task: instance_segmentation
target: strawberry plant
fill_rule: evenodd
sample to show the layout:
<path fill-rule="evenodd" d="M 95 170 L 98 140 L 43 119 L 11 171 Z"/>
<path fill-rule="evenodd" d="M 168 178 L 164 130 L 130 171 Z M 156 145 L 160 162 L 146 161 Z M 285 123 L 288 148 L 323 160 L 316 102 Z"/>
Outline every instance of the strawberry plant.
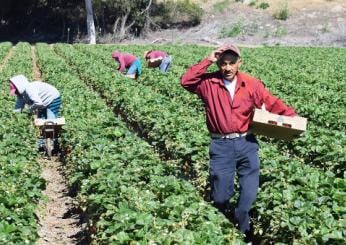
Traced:
<path fill-rule="evenodd" d="M 13 51 L 13 54 L 1 71 L 0 76 L 0 101 L 1 105 L 0 112 L 1 116 L 0 139 L 0 244 L 27 244 L 34 243 L 38 237 L 37 230 L 37 219 L 35 213 L 38 201 L 42 198 L 41 192 L 44 187 L 44 183 L 40 176 L 41 171 L 36 159 L 37 159 L 36 142 L 34 129 L 31 123 L 31 119 L 27 115 L 11 112 L 15 102 L 14 98 L 9 96 L 8 78 L 19 73 L 31 77 L 32 68 L 30 46 L 28 43 L 18 43 Z M 5 46 L 10 48 L 10 45 Z"/>
<path fill-rule="evenodd" d="M 152 147 L 129 131 L 124 123 L 119 120 L 97 93 L 93 92 L 76 76 L 67 63 L 53 52 L 47 45 L 41 44 L 38 48 L 39 63 L 45 79 L 51 82 L 62 91 L 64 103 L 63 114 L 67 121 L 63 138 L 64 147 L 70 149 L 66 159 L 69 171 L 70 182 L 79 188 L 78 198 L 82 209 L 86 212 L 93 241 L 97 243 L 105 244 L 114 243 L 120 244 L 139 243 L 178 244 L 186 242 L 193 244 L 242 244 L 242 237 L 230 223 L 210 205 L 205 202 L 199 195 L 196 189 L 187 181 L 183 179 L 179 170 L 171 161 L 162 161 Z"/>
<path fill-rule="evenodd" d="M 1 43 L 0 44 L 0 63 L 1 65 L 2 61 L 9 51 L 12 46 L 12 43 L 8 42 L 3 42 Z"/>
<path fill-rule="evenodd" d="M 325 173 L 316 169 L 301 164 L 300 159 L 282 153 L 275 145 L 262 142 L 262 165 L 261 190 L 254 208 L 256 232 L 267 241 L 306 243 L 313 241 L 314 243 L 340 241 L 343 236 L 343 198 L 341 198 L 345 185 L 345 180 L 336 178 L 332 172 Z M 192 113 L 182 101 L 172 99 L 136 81 L 126 79 L 112 69 L 103 64 L 101 60 L 89 60 L 87 56 L 75 50 L 71 46 L 57 45 L 56 50 L 61 55 L 75 68 L 81 78 L 101 94 L 121 115 L 128 123 L 136 126 L 138 131 L 146 136 L 153 145 L 157 146 L 158 150 L 180 163 L 186 161 L 191 164 L 195 174 L 191 176 L 196 186 L 203 187 L 207 177 L 207 165 L 206 161 L 208 142 L 208 138 L 203 117 L 192 110 Z M 306 217 L 302 218 L 302 213 L 306 213 Z"/>
<path fill-rule="evenodd" d="M 269 84 L 269 88 L 294 105 L 297 109 L 299 114 L 309 117 L 308 130 L 301 138 L 288 144 L 286 142 L 274 141 L 282 147 L 280 148 L 290 154 L 296 155 L 306 163 L 317 167 L 334 172 L 337 176 L 341 177 L 345 175 L 345 156 L 346 136 L 344 131 L 336 130 L 330 127 L 335 120 L 324 115 L 325 110 L 321 111 L 322 115 L 318 116 L 318 121 L 308 113 L 304 112 L 305 108 L 316 113 L 320 110 L 321 105 L 316 103 L 316 105 L 306 104 L 297 93 L 286 95 L 276 90 L 281 88 L 279 84 L 281 77 L 276 75 L 277 71 L 286 71 L 287 69 L 295 71 L 297 67 L 293 69 L 287 68 L 288 64 L 286 63 L 279 66 L 275 65 L 276 60 L 280 60 L 280 54 L 283 49 L 274 52 L 266 49 L 257 54 L 257 49 L 243 49 L 243 54 L 245 62 L 244 70 L 250 72 L 259 77 L 264 74 L 270 74 L 263 80 L 273 81 Z M 197 110 L 199 114 L 204 110 L 200 100 L 186 91 L 181 89 L 178 78 L 185 72 L 188 66 L 196 62 L 196 57 L 205 57 L 211 49 L 204 47 L 199 47 L 191 46 L 191 52 L 186 52 L 188 48 L 184 47 L 182 55 L 181 47 L 163 46 L 162 49 L 166 50 L 173 55 L 175 64 L 168 74 L 163 74 L 156 69 L 147 69 L 140 78 L 141 84 L 147 85 L 156 92 L 163 94 L 174 100 L 180 101 L 190 108 L 190 112 Z M 118 49 L 125 52 L 128 46 L 99 46 L 92 49 L 85 45 L 76 45 L 77 49 L 92 55 L 110 67 L 115 68 L 115 62 L 109 58 L 109 53 L 113 50 Z M 341 77 L 335 72 L 325 72 L 320 77 L 321 83 L 332 88 L 336 91 L 339 89 L 344 90 L 342 83 L 332 81 L 328 82 L 322 82 L 331 76 L 336 76 Z M 264 63 L 256 57 L 266 57 L 265 52 L 278 56 L 266 62 L 274 64 L 276 68 L 264 70 L 260 68 Z M 131 46 L 131 51 L 139 56 L 144 50 L 148 50 L 155 47 L 147 46 Z M 307 75 L 301 79 L 306 86 L 311 86 Z M 295 59 L 299 65 L 310 56 L 306 55 L 299 59 Z M 340 50 L 335 51 L 327 49 L 326 51 L 335 52 L 334 56 L 340 56 Z M 334 71 L 330 63 L 326 60 L 328 70 Z M 293 85 L 299 87 L 302 82 L 289 82 Z M 297 49 L 300 51 L 311 52 L 311 49 Z M 324 49 L 315 49 L 316 53 L 324 52 Z M 345 112 L 342 107 L 338 107 L 342 114 Z M 210 70 L 215 70 L 216 66 L 212 66 Z M 288 58 L 289 53 L 282 53 Z M 300 77 L 306 73 L 300 72 Z M 326 94 L 324 92 L 320 92 L 321 96 Z M 336 96 L 336 98 L 342 98 L 345 96 Z M 253 52 L 257 55 L 250 56 Z M 253 65 L 256 69 L 252 70 Z M 332 103 L 329 97 L 328 101 Z M 268 140 L 262 137 L 266 142 Z M 345 117 L 341 114 L 341 118 Z"/>

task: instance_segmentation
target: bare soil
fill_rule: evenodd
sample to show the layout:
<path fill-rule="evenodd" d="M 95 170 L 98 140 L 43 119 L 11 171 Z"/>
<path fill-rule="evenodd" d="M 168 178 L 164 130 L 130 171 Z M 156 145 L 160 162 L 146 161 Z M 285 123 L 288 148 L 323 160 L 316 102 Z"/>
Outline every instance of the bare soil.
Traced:
<path fill-rule="evenodd" d="M 31 46 L 32 63 L 33 65 L 33 76 L 34 80 L 41 80 L 41 72 L 37 65 L 37 60 L 35 48 L 34 46 Z"/>
<path fill-rule="evenodd" d="M 80 216 L 74 212 L 75 208 L 72 198 L 68 194 L 68 190 L 66 182 L 63 176 L 64 171 L 60 161 L 56 158 L 52 158 L 51 160 L 45 159 L 40 159 L 39 162 L 43 169 L 42 176 L 46 181 L 47 185 L 45 191 L 43 192 L 47 199 L 48 200 L 40 202 L 38 212 L 40 228 L 39 232 L 40 238 L 37 242 L 38 245 L 59 244 L 84 244 L 81 240 L 82 232 L 84 229 L 80 223 Z"/>
<path fill-rule="evenodd" d="M 287 8 L 289 16 L 286 20 L 279 20 L 273 17 L 274 13 L 285 8 L 285 0 L 262 0 L 257 2 L 256 6 L 251 6 L 230 0 L 221 10 L 217 10 L 214 5 L 218 2 L 222 2 L 222 0 L 215 1 L 195 0 L 206 11 L 201 24 L 195 27 L 186 29 L 170 29 L 149 33 L 146 38 L 127 41 L 130 43 L 181 43 L 204 44 L 213 44 L 217 45 L 228 42 L 234 43 L 240 45 L 274 45 L 297 46 L 329 46 L 346 47 L 346 0 L 287 0 Z M 266 9 L 257 8 L 260 2 L 267 2 L 270 7 Z M 234 36 L 222 34 L 223 30 L 233 31 Z M 238 35 L 234 30 L 238 27 Z"/>
<path fill-rule="evenodd" d="M 42 177 L 46 182 L 46 189 L 42 192 L 47 199 L 40 201 L 38 209 L 36 213 L 39 220 L 40 229 L 38 233 L 40 237 L 36 245 L 45 245 L 52 244 L 56 245 L 63 244 L 90 244 L 85 233 L 86 225 L 83 221 L 82 216 L 78 211 L 78 205 L 71 196 L 65 177 L 65 169 L 58 157 L 53 157 L 50 159 L 43 157 L 38 160 L 42 169 Z M 32 45 L 31 50 L 33 69 L 33 78 L 36 80 L 42 80 L 41 73 L 37 63 L 36 49 Z"/>

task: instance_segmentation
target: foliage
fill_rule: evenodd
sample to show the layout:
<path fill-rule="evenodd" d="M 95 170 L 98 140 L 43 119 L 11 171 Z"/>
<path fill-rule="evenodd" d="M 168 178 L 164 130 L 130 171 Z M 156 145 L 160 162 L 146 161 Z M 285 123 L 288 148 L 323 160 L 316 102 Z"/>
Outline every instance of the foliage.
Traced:
<path fill-rule="evenodd" d="M 209 140 L 201 103 L 197 97 L 183 90 L 178 79 L 189 66 L 210 53 L 211 48 L 194 46 L 160 46 L 173 56 L 174 64 L 169 73 L 163 74 L 156 69 L 143 68 L 143 75 L 135 81 L 126 78 L 115 71 L 115 63 L 110 57 L 111 51 L 116 49 L 133 53 L 139 57 L 154 46 L 118 46 L 56 45 L 52 48 L 44 43 L 38 47 L 39 62 L 45 79 L 57 86 L 62 93 L 64 102 L 63 114 L 68 121 L 63 136 L 63 142 L 70 182 L 79 189 L 78 200 L 87 217 L 94 242 L 102 244 L 117 243 L 129 244 L 138 242 L 168 244 L 188 242 L 194 244 L 242 244 L 241 237 L 231 224 L 210 205 L 203 200 L 199 193 L 207 194 L 208 165 L 207 161 Z M 328 48 L 265 48 L 245 49 L 241 50 L 244 63 L 242 69 L 263 80 L 272 92 L 297 109 L 299 114 L 309 118 L 308 132 L 302 137 L 289 143 L 260 137 L 261 174 L 259 194 L 252 211 L 255 231 L 264 243 L 321 244 L 342 244 L 345 234 L 345 147 L 346 143 L 344 106 L 345 102 L 345 50 Z M 8 244 L 33 243 L 37 236 L 36 220 L 34 213 L 43 183 L 39 176 L 40 171 L 36 161 L 34 133 L 29 121 L 24 114 L 14 114 L 9 110 L 15 101 L 8 99 L 8 85 L 2 82 L 0 95 L 2 126 L 0 130 L 0 189 L 2 201 L 0 207 L 0 243 Z M 1 80 L 7 81 L 10 76 L 21 72 L 31 78 L 32 69 L 29 45 L 20 43 L 16 47 L 14 54 L 0 74 Z M 5 56 L 11 44 L 0 44 L 0 58 Z M 133 129 L 142 139 L 135 135 L 129 128 Z"/>
<path fill-rule="evenodd" d="M 0 44 L 0 64 L 2 64 L 3 60 L 9 51 L 12 46 L 13 45 L 9 42 L 3 42 L 1 43 Z"/>
<path fill-rule="evenodd" d="M 194 3 L 189 0 L 183 0 L 173 1 L 167 0 L 159 3 L 153 7 L 152 12 L 154 21 L 160 26 L 164 28 L 175 27 L 182 27 L 193 26 L 198 25 L 201 21 L 203 14 L 203 10 L 198 5 Z"/>
<path fill-rule="evenodd" d="M 176 244 L 187 242 L 191 244 L 242 244 L 242 237 L 226 219 L 200 197 L 196 189 L 188 181 L 184 180 L 178 168 L 170 161 L 162 161 L 152 147 L 129 131 L 124 123 L 119 120 L 98 94 L 90 90 L 65 61 L 51 50 L 48 45 L 40 44 L 38 50 L 40 64 L 44 77 L 55 85 L 64 94 L 63 99 L 67 101 L 64 105 L 64 115 L 68 123 L 64 137 L 64 147 L 70 149 L 66 159 L 70 174 L 70 183 L 80 187 L 79 199 L 82 209 L 86 211 L 93 240 L 97 244 L 133 244 L 137 242 L 149 244 Z M 104 75 L 111 79 L 112 74 Z"/>
<path fill-rule="evenodd" d="M 273 14 L 274 19 L 283 20 L 284 20 L 288 19 L 290 12 L 289 14 L 289 10 L 287 0 L 285 0 L 285 2 L 281 4 L 281 5 Z"/>
<path fill-rule="evenodd" d="M 346 140 L 344 119 L 346 114 L 342 107 L 344 103 L 344 96 L 334 96 L 334 107 L 329 107 L 331 93 L 326 92 L 330 90 L 335 91 L 345 91 L 345 83 L 335 81 L 342 80 L 343 75 L 346 71 L 340 62 L 332 62 L 333 58 L 339 61 L 345 60 L 344 49 L 298 48 L 270 48 L 248 49 L 243 48 L 241 53 L 244 59 L 242 69 L 263 80 L 270 90 L 296 108 L 299 114 L 309 119 L 308 130 L 305 135 L 289 144 L 284 142 L 280 145 L 284 151 L 297 156 L 308 164 L 331 170 L 339 176 L 345 176 L 345 153 Z M 191 46 L 192 51 L 186 52 L 186 48 L 171 46 L 161 46 L 172 55 L 179 66 L 173 66 L 169 78 L 155 70 L 147 70 L 142 76 L 142 83 L 147 85 L 155 91 L 165 95 L 172 99 L 181 101 L 184 105 L 188 105 L 191 114 L 192 109 L 197 111 L 196 117 L 204 111 L 199 99 L 182 90 L 176 78 L 180 76 L 192 63 L 197 62 L 197 57 L 205 57 L 212 49 L 195 46 Z M 117 49 L 128 51 L 126 46 L 111 46 L 100 49 L 92 49 L 80 44 L 77 49 L 90 53 L 109 66 L 115 68 L 115 64 L 113 60 L 107 58 L 112 50 Z M 148 46 L 131 46 L 131 50 L 139 56 L 144 50 L 155 48 Z M 323 70 L 316 68 L 321 61 L 325 64 Z M 316 102 L 316 98 L 321 97 L 325 98 Z M 336 68 L 341 72 L 335 72 Z M 321 90 L 315 88 L 321 86 Z M 302 96 L 305 100 L 301 101 Z"/>
<path fill-rule="evenodd" d="M 134 81 L 126 79 L 109 67 L 101 63 L 109 57 L 110 49 L 132 49 L 132 53 L 139 54 L 149 47 L 132 46 L 112 47 L 95 46 L 95 58 L 90 61 L 90 47 L 85 55 L 70 46 L 58 45 L 56 49 L 76 70 L 82 79 L 99 92 L 130 125 L 135 125 L 146 138 L 158 149 L 160 153 L 174 159 L 180 166 L 182 159 L 188 163 L 187 167 L 193 170 L 190 177 L 195 185 L 202 190 L 207 178 L 207 163 L 205 159 L 207 155 L 208 137 L 205 128 L 205 122 L 197 108 L 187 103 L 188 98 L 193 101 L 192 95 L 181 91 L 177 94 L 179 83 L 174 72 L 185 70 L 184 64 L 193 63 L 196 58 L 196 53 L 206 51 L 199 47 L 190 49 L 186 45 L 182 48 L 172 47 L 169 51 L 176 50 L 176 70 L 168 74 L 161 74 L 155 70 L 147 70 L 148 76 L 143 76 L 140 80 Z M 261 234 L 264 241 L 269 242 L 294 242 L 298 244 L 313 243 L 340 242 L 344 236 L 343 211 L 345 180 L 337 177 L 330 171 L 326 172 L 304 165 L 299 157 L 292 156 L 287 151 L 268 142 L 261 141 L 262 148 L 261 152 L 262 164 L 261 187 L 254 209 L 255 230 L 257 234 Z M 192 61 L 186 58 L 183 54 L 191 54 Z M 167 95 L 162 95 L 160 91 L 167 91 Z M 178 88 L 174 91 L 168 91 L 174 87 Z"/>
<path fill-rule="evenodd" d="M 254 0 L 250 1 L 251 2 L 247 5 L 251 6 L 255 6 L 256 4 L 256 0 Z"/>
<path fill-rule="evenodd" d="M 221 31 L 221 38 L 230 37 L 235 37 L 243 33 L 244 31 L 244 24 L 240 21 L 236 23 L 229 27 L 223 27 Z"/>
<path fill-rule="evenodd" d="M 1 4 L 0 13 L 2 17 L 0 28 L 2 35 L 0 39 L 16 41 L 14 40 L 22 38 L 22 35 L 28 35 L 30 40 L 41 41 L 56 41 L 71 42 L 71 40 L 81 40 L 83 35 L 87 32 L 86 25 L 86 19 L 85 2 L 81 0 L 66 1 L 28 0 L 24 1 L 14 0 L 4 0 Z M 96 31 L 102 35 L 110 34 L 117 35 L 120 29 L 114 28 L 117 22 L 121 26 L 124 19 L 124 26 L 128 27 L 126 34 L 132 36 L 138 36 L 153 28 L 161 27 L 165 28 L 173 26 L 191 26 L 199 24 L 203 14 L 203 10 L 196 4 L 188 0 L 168 0 L 161 2 L 146 0 L 127 1 L 113 0 L 93 0 Z"/>
<path fill-rule="evenodd" d="M 305 163 L 319 166 L 325 169 L 330 169 L 340 177 L 345 175 L 345 165 L 346 160 L 345 155 L 346 136 L 345 132 L 346 126 L 345 121 L 346 115 L 343 106 L 346 102 L 343 94 L 345 90 L 345 82 L 342 74 L 345 74 L 346 70 L 341 64 L 345 57 L 345 49 L 321 48 L 261 48 L 259 49 L 243 49 L 243 56 L 244 62 L 242 68 L 264 81 L 266 85 L 274 93 L 297 109 L 298 113 L 303 116 L 308 118 L 308 130 L 304 137 L 292 142 L 289 147 L 296 154 L 303 159 Z"/>
<path fill-rule="evenodd" d="M 287 35 L 288 31 L 287 33 L 287 29 L 283 28 L 285 27 L 280 26 L 278 27 L 277 27 L 273 34 L 274 37 L 281 37 Z"/>
<path fill-rule="evenodd" d="M 84 6 L 84 1 L 80 0 L 64 1 L 55 1 L 39 0 L 35 1 L 31 0 L 22 1 L 18 0 L 3 0 L 1 3 L 1 10 L 2 22 L 0 25 L 0 30 L 2 33 L 2 37 L 6 40 L 22 40 L 23 35 L 29 35 L 28 40 L 42 40 L 51 41 L 52 39 L 62 41 L 66 41 L 68 33 L 68 27 L 70 30 L 70 36 L 75 36 L 79 35 L 81 31 L 86 30 L 85 18 L 83 14 Z"/>
<path fill-rule="evenodd" d="M 227 8 L 229 6 L 230 2 L 229 0 L 224 0 L 217 2 L 213 4 L 213 9 L 218 12 L 224 12 Z"/>
<path fill-rule="evenodd" d="M 118 20 L 118 25 L 122 25 L 121 21 L 124 21 L 124 27 L 130 26 L 128 32 L 132 34 L 137 36 L 142 33 L 142 31 L 146 24 L 147 19 L 145 10 L 153 5 L 150 0 L 131 1 L 109 0 L 96 0 L 98 1 L 93 1 L 96 20 L 97 22 L 97 26 L 103 30 L 103 33 L 112 33 L 113 35 L 117 35 L 117 32 L 120 32 L 121 28 L 115 29 L 115 25 Z M 148 5 L 151 3 L 152 5 Z"/>
<path fill-rule="evenodd" d="M 34 243 L 38 237 L 37 230 L 37 219 L 35 213 L 38 201 L 42 198 L 41 191 L 44 187 L 44 183 L 40 176 L 40 168 L 36 160 L 37 156 L 36 149 L 36 145 L 34 128 L 30 124 L 30 119 L 24 114 L 16 114 L 11 111 L 15 103 L 14 98 L 10 98 L 8 94 L 8 79 L 12 76 L 19 73 L 31 77 L 32 67 L 31 58 L 30 45 L 26 43 L 19 43 L 13 51 L 13 55 L 4 66 L 0 74 L 0 101 L 1 105 L 0 112 L 1 119 L 0 136 L 0 244 L 25 244 Z M 3 50 L 8 50 L 11 44 L 7 43 L 5 44 L 0 44 L 0 56 L 3 56 Z"/>
<path fill-rule="evenodd" d="M 270 7 L 270 5 L 266 2 L 261 2 L 258 6 L 257 8 L 264 9 L 266 9 Z"/>
<path fill-rule="evenodd" d="M 240 34 L 241 36 L 248 35 L 252 35 L 258 32 L 258 25 L 255 23 L 246 23 L 242 20 L 239 21 L 229 26 L 224 26 L 221 30 L 220 34 L 220 38 L 234 37 L 238 37 Z"/>

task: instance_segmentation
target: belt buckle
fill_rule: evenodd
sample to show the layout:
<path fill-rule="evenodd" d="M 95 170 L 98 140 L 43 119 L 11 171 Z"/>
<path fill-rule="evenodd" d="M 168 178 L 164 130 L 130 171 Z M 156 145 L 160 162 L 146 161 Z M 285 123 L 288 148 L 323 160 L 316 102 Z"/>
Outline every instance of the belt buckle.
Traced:
<path fill-rule="evenodd" d="M 233 139 L 239 137 L 237 133 L 230 133 L 232 134 L 225 135 L 224 138 L 227 139 Z"/>
<path fill-rule="evenodd" d="M 232 138 L 230 139 L 240 138 L 247 135 L 247 133 L 232 133 L 230 138 Z"/>
<path fill-rule="evenodd" d="M 212 134 L 213 139 L 214 138 L 227 139 L 233 139 L 241 137 L 247 135 L 247 133 L 231 133 L 229 134 L 224 135 L 218 134 Z"/>

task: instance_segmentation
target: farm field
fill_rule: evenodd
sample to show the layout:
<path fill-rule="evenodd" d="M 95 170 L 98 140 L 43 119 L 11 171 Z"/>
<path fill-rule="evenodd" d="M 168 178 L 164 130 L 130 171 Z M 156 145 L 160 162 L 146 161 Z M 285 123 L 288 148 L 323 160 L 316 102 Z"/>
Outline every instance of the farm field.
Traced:
<path fill-rule="evenodd" d="M 28 78 L 32 78 L 32 63 L 30 53 L 30 47 L 24 43 L 16 45 L 12 58 L 8 60 L 7 64 L 2 67 L 0 75 L 1 82 L 0 99 L 1 104 L 0 113 L 1 117 L 0 138 L 0 240 L 0 244 L 5 244 L 32 243 L 38 238 L 37 231 L 37 220 L 35 215 L 35 211 L 38 201 L 43 198 L 41 192 L 44 188 L 44 182 L 40 177 L 40 167 L 36 160 L 38 155 L 35 146 L 36 141 L 34 129 L 31 125 L 31 121 L 26 114 L 15 115 L 12 111 L 15 101 L 8 96 L 8 78 L 14 74 L 20 73 L 25 74 Z M 2 43 L 0 46 L 0 57 L 3 59 L 12 47 L 11 43 Z"/>
<path fill-rule="evenodd" d="M 198 98 L 180 87 L 179 78 L 190 66 L 209 54 L 213 48 L 196 46 L 160 46 L 173 56 L 173 66 L 168 74 L 162 74 L 159 70 L 143 67 L 143 74 L 135 81 L 126 78 L 116 72 L 116 64 L 111 58 L 111 51 L 118 50 L 132 53 L 142 58 L 143 52 L 156 46 L 75 45 L 39 43 L 35 45 L 38 66 L 43 80 L 56 86 L 62 94 L 63 104 L 62 112 L 67 122 L 62 140 L 69 184 L 78 190 L 77 199 L 79 207 L 86 214 L 91 240 L 97 244 L 224 244 L 243 244 L 242 236 L 232 224 L 208 202 L 208 154 L 209 138 L 205 123 L 203 107 Z M 346 230 L 346 183 L 345 179 L 346 145 L 346 67 L 346 48 L 303 48 L 265 47 L 261 48 L 242 48 L 243 65 L 242 70 L 262 79 L 270 90 L 296 109 L 300 115 L 308 118 L 308 131 L 301 138 L 288 142 L 259 137 L 260 145 L 261 169 L 260 190 L 252 211 L 255 237 L 263 243 L 306 244 L 343 244 Z M 37 161 L 35 133 L 29 116 L 22 114 L 17 115 L 10 112 L 15 100 L 8 95 L 8 78 L 20 73 L 33 78 L 31 48 L 28 43 L 0 43 L 1 105 L 0 164 L 1 168 L 0 243 L 13 244 L 34 242 L 38 237 L 35 210 L 38 200 L 42 199 L 41 191 L 44 187 Z M 5 60 L 10 51 L 12 56 Z"/>

